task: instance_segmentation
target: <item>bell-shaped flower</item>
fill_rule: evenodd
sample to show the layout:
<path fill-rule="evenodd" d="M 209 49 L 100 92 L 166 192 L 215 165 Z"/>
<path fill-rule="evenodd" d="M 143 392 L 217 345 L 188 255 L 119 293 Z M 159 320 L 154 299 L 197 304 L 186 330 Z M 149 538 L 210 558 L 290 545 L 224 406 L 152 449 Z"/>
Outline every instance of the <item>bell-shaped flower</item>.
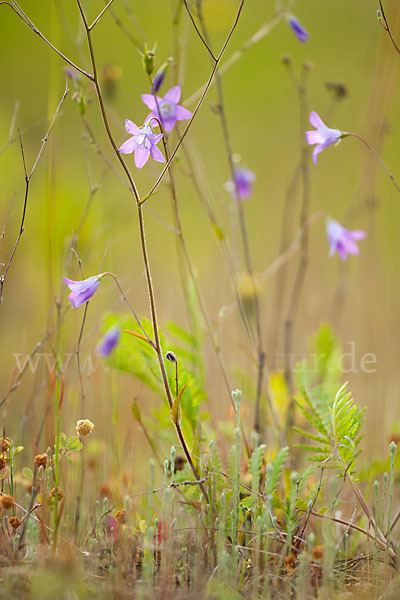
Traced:
<path fill-rule="evenodd" d="M 192 114 L 189 110 L 178 104 L 181 96 L 181 87 L 178 85 L 168 91 L 163 98 L 155 96 L 152 94 L 144 94 L 141 96 L 143 101 L 152 112 L 147 116 L 146 121 L 153 119 L 161 120 L 163 127 L 167 133 L 171 131 L 175 125 L 177 121 L 186 120 L 191 118 Z"/>
<path fill-rule="evenodd" d="M 127 131 L 132 137 L 125 141 L 119 149 L 119 153 L 128 154 L 134 152 L 134 158 L 136 167 L 140 169 L 146 164 L 150 155 L 155 161 L 162 162 L 166 162 L 166 161 L 163 155 L 156 145 L 162 138 L 163 134 L 154 134 L 150 126 L 147 122 L 142 128 L 140 128 L 127 118 L 125 121 L 125 127 Z"/>
<path fill-rule="evenodd" d="M 329 218 L 327 221 L 326 228 L 329 246 L 330 246 L 330 251 L 329 255 L 332 256 L 337 252 L 340 257 L 343 261 L 346 260 L 348 254 L 353 255 L 359 255 L 359 249 L 355 242 L 364 239 L 367 235 L 365 231 L 359 230 L 354 230 L 352 231 L 345 228 L 337 222 Z"/>
<path fill-rule="evenodd" d="M 310 124 L 317 129 L 304 132 L 309 145 L 315 145 L 312 155 L 314 164 L 317 164 L 317 157 L 320 152 L 329 146 L 337 143 L 347 134 L 337 129 L 332 129 L 326 126 L 316 112 L 312 111 L 310 115 Z"/>
<path fill-rule="evenodd" d="M 87 302 L 94 294 L 97 289 L 104 274 L 100 274 L 81 281 L 74 281 L 67 278 L 63 277 L 65 283 L 71 291 L 68 297 L 69 300 L 75 308 L 76 308 Z"/>
<path fill-rule="evenodd" d="M 236 195 L 241 199 L 246 199 L 250 198 L 253 192 L 253 184 L 256 177 L 254 173 L 248 169 L 244 167 L 239 167 L 234 169 L 234 173 L 235 181 L 228 181 L 225 185 L 225 189 L 231 193 L 233 199 L 236 199 Z"/>
<path fill-rule="evenodd" d="M 108 357 L 119 342 L 121 330 L 116 326 L 112 326 L 105 334 L 100 342 L 97 347 L 97 352 L 104 357 Z"/>

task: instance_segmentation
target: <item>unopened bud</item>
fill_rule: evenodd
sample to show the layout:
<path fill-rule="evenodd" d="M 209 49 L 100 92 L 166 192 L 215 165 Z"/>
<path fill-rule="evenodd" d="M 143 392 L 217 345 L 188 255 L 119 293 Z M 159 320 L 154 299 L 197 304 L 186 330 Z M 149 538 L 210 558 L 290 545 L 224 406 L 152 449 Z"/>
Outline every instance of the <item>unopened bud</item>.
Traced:
<path fill-rule="evenodd" d="M 172 58 L 169 58 L 158 70 L 154 78 L 153 83 L 153 89 L 156 94 L 157 93 L 161 87 L 163 83 L 169 67 L 173 60 Z"/>
<path fill-rule="evenodd" d="M 144 52 L 142 55 L 143 64 L 145 71 L 148 75 L 152 75 L 154 68 L 154 60 L 155 48 L 152 50 L 148 50 L 146 46 Z"/>
<path fill-rule="evenodd" d="M 171 362 L 176 363 L 177 361 L 177 359 L 175 355 L 172 351 L 168 351 L 165 356 L 165 358 Z"/>

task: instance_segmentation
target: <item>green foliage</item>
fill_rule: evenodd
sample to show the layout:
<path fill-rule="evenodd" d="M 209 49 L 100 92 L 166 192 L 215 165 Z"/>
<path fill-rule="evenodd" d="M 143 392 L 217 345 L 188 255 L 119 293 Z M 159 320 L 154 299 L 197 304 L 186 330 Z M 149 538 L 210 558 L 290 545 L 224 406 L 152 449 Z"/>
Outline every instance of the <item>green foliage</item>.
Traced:
<path fill-rule="evenodd" d="M 159 331 L 161 344 L 164 352 L 173 351 L 178 360 L 178 376 L 179 392 L 186 388 L 180 399 L 180 409 L 184 418 L 190 425 L 192 434 L 196 429 L 199 418 L 199 408 L 206 399 L 204 372 L 204 366 L 202 358 L 202 335 L 197 323 L 194 328 L 194 333 L 189 333 L 175 323 L 169 321 L 166 325 L 166 332 Z M 130 374 L 144 383 L 148 388 L 164 399 L 163 384 L 157 357 L 153 348 L 147 342 L 127 333 L 122 333 L 119 343 L 113 353 L 108 360 L 110 366 L 121 372 Z M 119 317 L 110 313 L 105 320 L 105 330 L 116 324 L 123 330 L 141 333 L 137 323 L 129 316 Z M 170 412 L 167 406 L 157 408 L 155 415 L 158 425 L 165 426 L 170 420 Z M 175 363 L 165 362 L 170 386 L 174 396 L 176 396 Z M 151 339 L 152 331 L 151 323 L 145 319 L 141 319 L 142 324 Z"/>
<path fill-rule="evenodd" d="M 328 325 L 323 325 L 314 340 L 309 359 L 299 366 L 296 371 L 298 387 L 302 399 L 296 399 L 296 404 L 311 429 L 296 426 L 292 429 L 307 439 L 308 443 L 301 443 L 296 446 L 308 453 L 307 459 L 318 464 L 333 468 L 337 468 L 343 473 L 354 471 L 354 462 L 361 451 L 358 446 L 361 440 L 360 431 L 363 419 L 363 410 L 358 409 L 354 404 L 350 394 L 347 390 L 347 382 L 340 387 L 340 365 L 339 360 L 340 348 Z"/>
<path fill-rule="evenodd" d="M 263 464 L 264 458 L 265 445 L 261 445 L 254 450 L 250 459 L 250 464 L 249 462 L 251 477 L 252 475 L 252 486 L 253 492 L 258 492 L 260 477 Z"/>
<path fill-rule="evenodd" d="M 325 400 L 317 402 L 315 394 L 309 394 L 305 388 L 301 388 L 303 402 L 295 401 L 307 422 L 315 431 L 311 432 L 299 427 L 293 427 L 296 431 L 312 443 L 306 444 L 298 444 L 297 447 L 309 453 L 306 459 L 328 467 L 339 468 L 343 474 L 348 471 L 352 473 L 354 469 L 354 461 L 360 453 L 359 444 L 361 440 L 360 431 L 363 419 L 363 412 L 354 405 L 351 394 L 347 392 L 347 383 L 345 383 L 336 394 L 331 404 Z"/>
<path fill-rule="evenodd" d="M 287 460 L 289 452 L 289 447 L 285 447 L 280 449 L 275 457 L 267 466 L 267 475 L 265 492 L 267 496 L 273 494 L 276 490 L 279 484 L 285 464 Z"/>

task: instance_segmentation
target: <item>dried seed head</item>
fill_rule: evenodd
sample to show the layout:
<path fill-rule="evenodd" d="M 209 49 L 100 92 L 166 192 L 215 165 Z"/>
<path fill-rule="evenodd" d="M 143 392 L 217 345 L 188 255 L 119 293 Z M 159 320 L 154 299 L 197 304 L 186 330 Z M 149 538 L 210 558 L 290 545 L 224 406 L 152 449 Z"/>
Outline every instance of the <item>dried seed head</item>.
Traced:
<path fill-rule="evenodd" d="M 110 498 L 112 493 L 112 491 L 111 487 L 109 483 L 103 483 L 100 487 L 100 493 L 102 497 Z"/>
<path fill-rule="evenodd" d="M 64 496 L 64 493 L 62 489 L 58 488 L 57 489 L 57 500 L 59 501 L 63 500 Z M 54 497 L 55 497 L 56 493 L 56 488 L 53 488 L 51 491 L 51 496 Z"/>
<path fill-rule="evenodd" d="M 0 456 L 0 471 L 4 469 L 5 468 L 7 464 L 7 460 L 9 460 L 4 456 Z"/>
<path fill-rule="evenodd" d="M 41 465 L 44 469 L 46 467 L 47 463 L 47 454 L 45 453 L 43 454 L 39 454 L 34 457 L 34 461 L 35 465 L 39 468 Z"/>
<path fill-rule="evenodd" d="M 8 452 L 8 450 L 10 446 L 10 441 L 6 438 L 2 438 L 4 437 L 0 438 L 0 452 L 5 453 L 3 452 Z"/>
<path fill-rule="evenodd" d="M 341 100 L 348 96 L 348 90 L 346 86 L 342 83 L 338 82 L 331 82 L 329 81 L 325 83 L 326 88 L 331 95 L 337 100 Z"/>
<path fill-rule="evenodd" d="M 174 465 L 175 467 L 175 472 L 184 470 L 186 463 L 186 458 L 180 455 L 177 455 L 175 459 Z"/>
<path fill-rule="evenodd" d="M 127 516 L 126 511 L 125 509 L 121 509 L 115 513 L 115 520 L 120 524 L 126 524 L 127 520 Z"/>
<path fill-rule="evenodd" d="M 284 561 L 287 567 L 291 567 L 296 563 L 297 559 L 296 553 L 292 552 L 286 557 L 285 557 Z"/>
<path fill-rule="evenodd" d="M 2 494 L 0 497 L 0 507 L 4 510 L 8 510 L 12 508 L 15 504 L 15 500 L 14 497 L 6 494 Z"/>
<path fill-rule="evenodd" d="M 79 420 L 77 421 L 76 430 L 78 435 L 84 437 L 89 435 L 92 431 L 94 427 L 94 425 L 89 419 L 85 419 L 83 420 Z"/>
<path fill-rule="evenodd" d="M 8 519 L 8 521 L 9 525 L 14 529 L 16 529 L 21 526 L 22 522 L 17 516 L 13 516 Z"/>
<path fill-rule="evenodd" d="M 316 546 L 315 546 L 312 551 L 312 557 L 317 560 L 323 558 L 324 554 L 324 546 L 320 545 Z"/>

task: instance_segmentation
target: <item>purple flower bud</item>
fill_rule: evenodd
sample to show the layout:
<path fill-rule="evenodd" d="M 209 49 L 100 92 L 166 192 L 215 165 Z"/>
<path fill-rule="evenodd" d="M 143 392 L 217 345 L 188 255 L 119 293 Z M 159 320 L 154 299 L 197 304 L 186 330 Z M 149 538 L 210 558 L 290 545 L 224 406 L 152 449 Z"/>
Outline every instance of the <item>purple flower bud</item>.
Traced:
<path fill-rule="evenodd" d="M 70 301 L 75 308 L 80 306 L 89 300 L 93 295 L 97 289 L 104 274 L 100 274 L 81 281 L 74 281 L 63 277 L 65 284 L 70 288 L 71 292 L 68 297 Z"/>
<path fill-rule="evenodd" d="M 97 347 L 97 353 L 105 357 L 108 357 L 117 344 L 120 338 L 120 330 L 117 326 L 113 326 L 105 334 L 100 342 Z"/>
<path fill-rule="evenodd" d="M 300 42 L 304 43 L 308 40 L 309 36 L 309 34 L 305 28 L 304 28 L 296 17 L 292 15 L 290 15 L 287 20 L 292 30 Z"/>
<path fill-rule="evenodd" d="M 173 59 L 170 58 L 159 68 L 153 80 L 153 87 L 155 92 L 157 93 L 160 89 L 163 83 L 169 66 Z M 154 92 L 151 88 L 150 93 Z"/>
<path fill-rule="evenodd" d="M 337 252 L 340 257 L 343 261 L 347 259 L 347 254 L 354 255 L 359 255 L 359 248 L 355 242 L 364 239 L 367 235 L 365 231 L 357 230 L 352 231 L 345 228 L 335 221 L 329 218 L 327 221 L 326 228 L 329 246 L 330 246 L 330 256 L 333 256 Z"/>
<path fill-rule="evenodd" d="M 165 358 L 171 362 L 176 363 L 177 361 L 177 359 L 175 355 L 172 351 L 168 351 L 165 356 Z"/>

